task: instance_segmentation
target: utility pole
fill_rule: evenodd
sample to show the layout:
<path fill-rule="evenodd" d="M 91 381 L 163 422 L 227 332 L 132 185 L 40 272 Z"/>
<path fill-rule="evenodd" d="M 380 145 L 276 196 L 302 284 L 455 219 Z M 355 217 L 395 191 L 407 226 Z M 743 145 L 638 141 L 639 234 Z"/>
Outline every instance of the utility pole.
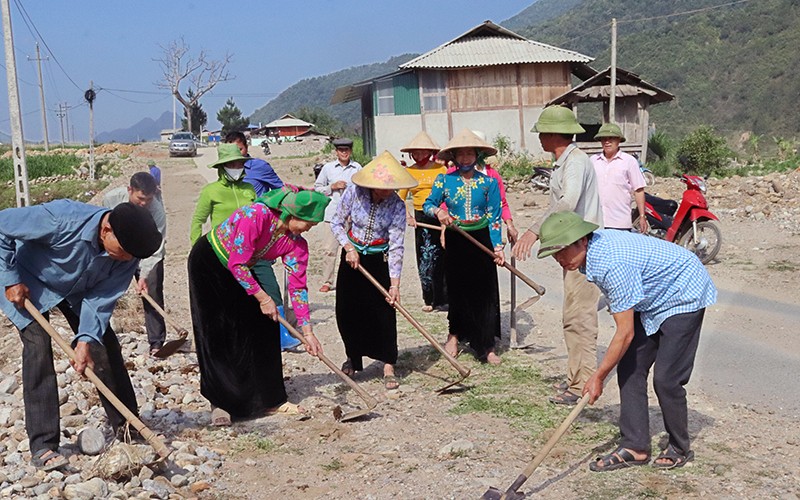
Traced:
<path fill-rule="evenodd" d="M 176 104 L 177 100 L 174 94 L 175 92 L 173 87 L 172 103 L 173 111 L 172 132 L 173 134 L 176 128 Z"/>
<path fill-rule="evenodd" d="M 615 109 L 616 93 L 616 81 L 617 59 L 617 22 L 616 18 L 612 18 L 611 60 L 610 73 L 610 89 L 609 112 L 609 122 L 616 123 Z"/>
<path fill-rule="evenodd" d="M 69 114 L 68 113 L 69 107 L 68 103 L 65 102 L 63 108 L 64 117 L 65 123 L 66 137 L 67 143 L 71 143 L 70 134 Z M 74 138 L 74 133 L 73 135 L 73 140 Z"/>
<path fill-rule="evenodd" d="M 44 142 L 45 146 L 45 151 L 49 152 L 49 139 L 48 132 L 46 115 L 45 98 L 42 73 L 40 51 L 38 41 L 36 44 L 36 58 L 38 70 L 39 87 L 40 91 L 41 109 Z M 31 57 L 27 57 L 30 61 Z"/>
<path fill-rule="evenodd" d="M 63 111 L 63 107 L 62 103 L 58 103 L 59 108 L 56 114 L 60 118 L 61 146 L 63 150 L 65 147 L 64 124 L 64 120 L 65 112 Z"/>
<path fill-rule="evenodd" d="M 93 88 L 93 81 L 90 81 L 90 88 L 86 91 L 84 96 L 89 105 L 89 157 L 90 161 L 89 164 L 89 176 L 92 181 L 96 179 L 94 148 L 94 136 L 93 113 L 93 102 L 97 96 Z"/>
<path fill-rule="evenodd" d="M 27 167 L 22 126 L 15 57 L 9 4 L 8 0 L 0 0 L 2 11 L 2 18 L 8 91 L 9 113 L 12 141 L 12 158 L 17 207 L 30 206 L 30 200 Z"/>

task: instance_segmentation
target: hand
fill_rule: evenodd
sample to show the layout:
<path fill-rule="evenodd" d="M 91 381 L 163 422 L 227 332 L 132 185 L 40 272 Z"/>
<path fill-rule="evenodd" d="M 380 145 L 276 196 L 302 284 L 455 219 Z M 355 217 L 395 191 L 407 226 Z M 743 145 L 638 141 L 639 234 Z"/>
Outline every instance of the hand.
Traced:
<path fill-rule="evenodd" d="M 389 297 L 386 298 L 386 301 L 391 305 L 393 305 L 400 302 L 400 298 L 399 285 L 392 285 L 388 290 Z"/>
<path fill-rule="evenodd" d="M 448 226 L 452 224 L 454 220 L 450 215 L 448 211 L 439 208 L 436 212 L 436 216 L 442 226 Z"/>
<path fill-rule="evenodd" d="M 146 281 L 144 278 L 141 278 L 137 281 L 136 286 L 136 291 L 140 296 L 144 293 L 148 293 L 148 289 Z"/>
<path fill-rule="evenodd" d="M 415 218 L 412 216 L 408 216 L 407 219 L 407 223 L 409 227 L 411 227 L 415 228 L 417 225 Z"/>
<path fill-rule="evenodd" d="M 278 322 L 279 314 L 275 303 L 269 296 L 267 299 L 259 302 L 259 304 L 262 314 L 272 319 L 273 321 Z"/>
<path fill-rule="evenodd" d="M 496 249 L 494 252 L 495 258 L 494 256 L 494 261 L 496 265 L 502 267 L 504 264 L 504 252 L 502 248 L 498 249 L 500 250 Z"/>
<path fill-rule="evenodd" d="M 335 191 L 342 190 L 346 188 L 347 184 L 345 181 L 340 180 L 335 182 L 331 184 L 331 190 Z"/>
<path fill-rule="evenodd" d="M 586 383 L 582 391 L 582 395 L 586 395 L 588 393 L 590 396 L 589 404 L 594 404 L 597 400 L 603 393 L 603 382 L 595 372 Z"/>
<path fill-rule="evenodd" d="M 74 370 L 83 376 L 86 368 L 94 369 L 94 363 L 91 356 L 88 342 L 79 341 L 74 348 L 75 358 L 69 361 Z"/>
<path fill-rule="evenodd" d="M 647 234 L 649 229 L 649 225 L 646 217 L 639 217 L 639 231 L 643 234 Z"/>
<path fill-rule="evenodd" d="M 507 238 L 509 243 L 513 245 L 517 240 L 519 234 L 511 219 L 506 221 L 507 227 Z"/>
<path fill-rule="evenodd" d="M 309 333 L 304 333 L 305 346 L 307 353 L 314 357 L 318 357 L 318 355 L 323 353 L 322 345 L 320 343 L 313 333 L 313 332 Z"/>
<path fill-rule="evenodd" d="M 355 249 L 350 249 L 352 250 L 346 251 L 346 261 L 353 269 L 357 269 L 360 261 L 359 254 Z"/>
<path fill-rule="evenodd" d="M 512 253 L 515 258 L 524 261 L 529 257 L 533 246 L 538 239 L 538 235 L 529 230 L 527 230 L 517 241 L 512 249 Z"/>
<path fill-rule="evenodd" d="M 30 295 L 28 287 L 22 283 L 19 283 L 5 287 L 5 295 L 8 301 L 15 305 L 18 309 L 24 309 L 24 303 L 26 299 L 29 299 Z"/>

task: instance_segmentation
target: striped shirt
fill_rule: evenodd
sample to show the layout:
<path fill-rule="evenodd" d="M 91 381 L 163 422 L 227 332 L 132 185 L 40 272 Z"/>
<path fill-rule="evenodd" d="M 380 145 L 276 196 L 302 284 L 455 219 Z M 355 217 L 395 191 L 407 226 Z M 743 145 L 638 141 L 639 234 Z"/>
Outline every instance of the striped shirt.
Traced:
<path fill-rule="evenodd" d="M 694 254 L 676 244 L 634 233 L 610 230 L 596 230 L 589 241 L 584 271 L 588 281 L 595 283 L 604 293 L 609 300 L 612 314 L 632 309 L 640 313 L 641 321 L 648 336 L 656 333 L 667 318 L 680 314 L 698 311 L 716 302 L 717 291 L 704 266 Z"/>

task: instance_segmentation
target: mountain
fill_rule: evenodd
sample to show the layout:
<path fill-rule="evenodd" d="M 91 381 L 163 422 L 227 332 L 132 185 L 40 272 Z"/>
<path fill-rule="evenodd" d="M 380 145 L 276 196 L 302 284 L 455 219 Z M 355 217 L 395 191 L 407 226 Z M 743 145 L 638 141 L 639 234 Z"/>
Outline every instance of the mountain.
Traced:
<path fill-rule="evenodd" d="M 719 0 L 699 0 L 672 2 L 643 2 L 639 0 L 585 0 L 561 15 L 516 31 L 522 35 L 538 41 L 577 51 L 595 57 L 592 67 L 604 70 L 610 63 L 610 22 L 613 17 L 618 19 L 617 64 L 675 95 L 673 102 L 651 108 L 651 120 L 661 131 L 680 136 L 706 123 L 731 139 L 738 140 L 742 133 L 749 131 L 759 135 L 788 138 L 800 135 L 800 122 L 795 111 L 800 90 L 800 67 L 797 63 L 797 49 L 800 45 L 800 6 L 796 0 L 761 0 L 752 2 L 724 3 Z"/>
<path fill-rule="evenodd" d="M 251 124 L 265 124 L 286 114 L 294 112 L 303 107 L 310 108 L 321 108 L 347 125 L 353 127 L 360 125 L 360 105 L 358 101 L 330 106 L 330 100 L 336 88 L 393 72 L 397 70 L 398 66 L 414 58 L 418 54 L 405 54 L 393 57 L 384 62 L 353 67 L 325 75 L 302 80 L 288 88 L 261 108 L 257 109 L 249 118 Z"/>
<path fill-rule="evenodd" d="M 534 0 L 534 3 L 526 8 L 516 15 L 498 24 L 514 32 L 519 29 L 530 28 L 546 21 L 560 16 L 582 2 L 584 0 Z"/>
<path fill-rule="evenodd" d="M 123 129 L 118 129 L 107 132 L 102 132 L 96 136 L 96 143 L 102 143 L 114 142 L 123 143 L 132 143 L 144 141 L 155 141 L 160 140 L 160 134 L 161 130 L 172 128 L 172 112 L 166 111 L 156 120 L 149 118 L 145 118 L 130 127 Z"/>

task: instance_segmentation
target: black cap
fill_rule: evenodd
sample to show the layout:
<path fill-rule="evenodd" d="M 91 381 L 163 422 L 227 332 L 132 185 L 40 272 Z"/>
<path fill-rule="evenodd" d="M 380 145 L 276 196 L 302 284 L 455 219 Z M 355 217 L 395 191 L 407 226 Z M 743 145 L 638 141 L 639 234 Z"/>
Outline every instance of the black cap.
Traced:
<path fill-rule="evenodd" d="M 333 140 L 333 143 L 334 147 L 345 147 L 352 148 L 353 144 L 352 140 L 348 138 L 341 138 Z"/>
<path fill-rule="evenodd" d="M 108 220 L 116 238 L 124 250 L 136 258 L 140 259 L 149 257 L 158 250 L 162 242 L 162 238 L 148 209 L 126 202 L 115 207 L 111 212 Z"/>

